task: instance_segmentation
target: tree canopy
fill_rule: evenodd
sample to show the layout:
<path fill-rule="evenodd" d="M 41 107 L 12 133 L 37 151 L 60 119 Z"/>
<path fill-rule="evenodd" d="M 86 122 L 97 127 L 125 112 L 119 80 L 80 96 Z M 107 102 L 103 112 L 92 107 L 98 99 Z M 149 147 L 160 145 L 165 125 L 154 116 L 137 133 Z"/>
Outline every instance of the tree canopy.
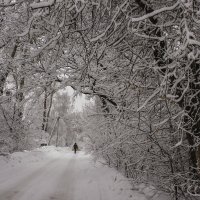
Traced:
<path fill-rule="evenodd" d="M 95 106 L 88 111 L 88 116 L 84 118 L 87 129 L 87 136 L 92 142 L 91 148 L 96 154 L 104 157 L 108 163 L 122 171 L 131 178 L 151 180 L 161 188 L 173 194 L 176 200 L 181 196 L 186 199 L 199 194 L 200 143 L 200 68 L 200 2 L 196 0 L 105 0 L 33 0 L 29 1 L 21 0 L 4 0 L 0 5 L 0 52 L 0 116 L 4 124 L 1 133 L 6 129 L 14 137 L 19 134 L 18 138 L 25 138 L 24 112 L 28 99 L 43 97 L 43 130 L 47 131 L 48 113 L 54 93 L 59 90 L 70 86 L 79 93 L 87 94 L 95 98 Z M 10 86 L 8 88 L 8 80 L 12 80 Z M 20 127 L 13 124 L 21 125 Z"/>

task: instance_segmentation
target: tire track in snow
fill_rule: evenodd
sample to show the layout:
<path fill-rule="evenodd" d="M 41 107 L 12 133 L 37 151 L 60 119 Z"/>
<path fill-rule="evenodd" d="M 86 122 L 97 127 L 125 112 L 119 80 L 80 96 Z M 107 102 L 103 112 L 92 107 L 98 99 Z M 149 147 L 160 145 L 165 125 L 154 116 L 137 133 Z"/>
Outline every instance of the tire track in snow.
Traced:
<path fill-rule="evenodd" d="M 26 200 L 30 198 L 26 197 L 27 196 L 32 196 L 36 195 L 37 196 L 36 192 L 41 192 L 41 188 L 36 187 L 39 186 L 43 186 L 45 191 L 45 183 L 50 179 L 51 179 L 52 172 L 57 176 L 56 170 L 60 159 L 53 159 L 42 166 L 33 171 L 31 171 L 28 175 L 24 177 L 19 180 L 13 180 L 15 181 L 9 185 L 11 186 L 1 187 L 0 192 L 0 199 L 5 200 L 21 200 L 25 199 Z M 46 178 L 48 175 L 49 179 L 47 181 Z M 4 190 L 3 192 L 1 191 Z"/>
<path fill-rule="evenodd" d="M 61 175 L 59 181 L 58 179 L 57 187 L 56 187 L 54 192 L 49 196 L 49 200 L 74 200 L 75 187 L 76 183 L 77 180 L 75 178 L 77 175 L 75 171 L 76 161 L 75 157 L 73 157 L 68 163 L 66 167 L 66 169 L 64 169 Z"/>

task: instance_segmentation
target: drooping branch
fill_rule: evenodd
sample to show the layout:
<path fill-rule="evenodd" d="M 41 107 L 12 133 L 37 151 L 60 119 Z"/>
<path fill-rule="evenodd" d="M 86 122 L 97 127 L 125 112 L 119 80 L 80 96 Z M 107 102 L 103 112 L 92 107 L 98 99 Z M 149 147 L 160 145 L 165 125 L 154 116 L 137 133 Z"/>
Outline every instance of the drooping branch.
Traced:
<path fill-rule="evenodd" d="M 3 95 L 4 86 L 7 78 L 9 74 L 12 69 L 10 66 L 7 66 L 6 70 L 1 73 L 0 76 L 0 96 Z M 19 44 L 15 43 L 13 50 L 11 54 L 11 55 L 12 60 L 15 56 L 17 51 L 18 45 Z"/>

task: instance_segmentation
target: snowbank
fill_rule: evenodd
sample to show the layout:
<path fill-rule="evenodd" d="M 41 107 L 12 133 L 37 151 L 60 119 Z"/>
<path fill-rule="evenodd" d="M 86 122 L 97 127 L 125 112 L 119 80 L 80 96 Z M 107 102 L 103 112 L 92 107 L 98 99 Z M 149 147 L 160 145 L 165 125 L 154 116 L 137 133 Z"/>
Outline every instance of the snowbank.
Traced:
<path fill-rule="evenodd" d="M 6 156 L 0 156 L 0 172 L 4 171 L 4 170 L 12 167 L 16 167 L 22 165 L 28 165 L 44 161 L 45 160 L 49 157 L 49 159 L 52 159 L 52 157 L 57 158 L 55 157 L 59 157 L 63 154 L 61 153 L 66 154 L 66 152 L 65 148 L 57 148 L 53 146 L 49 146 L 45 147 L 37 148 L 31 151 L 16 152 L 11 154 L 7 154 Z"/>

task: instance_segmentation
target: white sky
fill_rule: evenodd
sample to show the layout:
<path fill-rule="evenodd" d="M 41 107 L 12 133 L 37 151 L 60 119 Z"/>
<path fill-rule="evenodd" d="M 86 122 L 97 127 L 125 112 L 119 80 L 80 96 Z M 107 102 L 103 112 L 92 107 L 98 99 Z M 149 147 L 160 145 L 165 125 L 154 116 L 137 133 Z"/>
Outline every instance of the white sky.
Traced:
<path fill-rule="evenodd" d="M 75 97 L 74 107 L 75 111 L 82 111 L 85 105 L 93 102 L 91 100 L 87 100 L 84 94 L 80 95 L 77 95 L 79 96 Z M 69 95 L 69 96 L 73 97 L 74 91 L 71 87 L 67 87 L 67 91 Z"/>

